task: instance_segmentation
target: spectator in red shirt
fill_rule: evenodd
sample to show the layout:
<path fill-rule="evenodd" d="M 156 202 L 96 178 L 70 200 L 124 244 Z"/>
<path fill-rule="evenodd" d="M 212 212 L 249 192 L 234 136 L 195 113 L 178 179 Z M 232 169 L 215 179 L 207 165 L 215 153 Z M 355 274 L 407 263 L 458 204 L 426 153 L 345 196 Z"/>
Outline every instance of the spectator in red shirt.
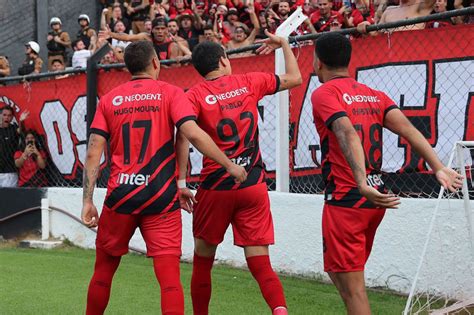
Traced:
<path fill-rule="evenodd" d="M 332 0 L 318 0 L 319 10 L 315 11 L 311 16 L 310 19 L 317 32 L 325 32 L 330 31 L 330 27 L 333 22 L 336 22 L 341 25 L 344 23 L 344 19 L 340 13 L 331 9 L 333 4 Z"/>
<path fill-rule="evenodd" d="M 356 27 L 363 22 L 365 26 L 375 24 L 374 15 L 374 10 L 372 6 L 368 2 L 364 0 L 356 0 L 355 4 L 355 8 L 346 8 L 345 12 L 344 10 L 345 25 L 350 28 L 351 27 Z"/>
<path fill-rule="evenodd" d="M 462 17 L 454 17 L 452 18 L 448 18 L 444 20 L 434 21 L 427 22 L 425 28 L 435 28 L 446 27 L 451 26 L 455 24 L 462 24 L 463 22 Z M 442 13 L 447 11 L 447 0 L 436 0 L 433 6 L 433 9 L 432 14 L 438 13 Z"/>
<path fill-rule="evenodd" d="M 19 177 L 18 187 L 43 187 L 47 185 L 46 177 L 43 170 L 46 166 L 46 154 L 44 150 L 39 149 L 36 133 L 30 130 L 26 132 L 24 140 L 20 150 L 16 151 L 14 157 L 15 161 L 15 165 L 18 169 Z"/>

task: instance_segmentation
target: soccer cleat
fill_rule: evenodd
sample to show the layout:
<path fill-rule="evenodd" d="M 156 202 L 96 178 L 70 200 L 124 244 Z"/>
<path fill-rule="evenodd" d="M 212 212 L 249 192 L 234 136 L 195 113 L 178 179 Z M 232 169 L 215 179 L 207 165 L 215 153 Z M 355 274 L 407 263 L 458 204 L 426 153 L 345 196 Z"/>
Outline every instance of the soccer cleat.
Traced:
<path fill-rule="evenodd" d="M 288 315 L 288 311 L 286 307 L 280 306 L 281 307 L 277 307 L 274 309 L 272 314 L 275 315 Z"/>

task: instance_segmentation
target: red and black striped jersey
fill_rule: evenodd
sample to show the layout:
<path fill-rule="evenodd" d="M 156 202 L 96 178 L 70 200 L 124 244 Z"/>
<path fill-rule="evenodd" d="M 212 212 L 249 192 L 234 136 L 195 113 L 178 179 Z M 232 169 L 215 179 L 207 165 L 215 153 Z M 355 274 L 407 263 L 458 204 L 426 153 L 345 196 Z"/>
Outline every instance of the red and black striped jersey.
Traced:
<path fill-rule="evenodd" d="M 192 106 L 181 89 L 164 82 L 147 79 L 139 79 L 130 81 L 114 89 L 100 99 L 91 128 L 91 132 L 109 139 L 111 162 L 111 172 L 108 182 L 107 193 L 104 206 L 111 210 L 121 213 L 130 214 L 153 214 L 172 211 L 180 208 L 177 196 L 175 152 L 174 145 L 174 126 L 178 127 L 187 120 L 196 120 Z"/>
<path fill-rule="evenodd" d="M 373 204 L 367 201 L 359 192 L 352 171 L 341 150 L 336 136 L 331 130 L 331 124 L 340 117 L 347 116 L 351 121 L 361 140 L 364 151 L 367 176 L 367 184 L 381 191 L 385 189 L 381 176 L 383 132 L 384 118 L 387 112 L 398 107 L 385 93 L 370 88 L 351 78 L 336 78 L 325 83 L 313 92 L 311 99 L 315 124 L 321 140 L 322 164 L 322 174 L 326 185 L 325 194 L 325 199 L 327 203 L 345 207 L 358 208 L 374 208 Z"/>
<path fill-rule="evenodd" d="M 187 91 L 187 96 L 193 105 L 198 120 L 198 124 L 204 131 L 208 133 L 222 151 L 234 162 L 244 167 L 248 173 L 247 180 L 243 183 L 235 183 L 234 179 L 228 174 L 224 168 L 208 158 L 204 157 L 201 175 L 201 187 L 205 189 L 222 190 L 240 189 L 260 183 L 265 182 L 265 169 L 259 147 L 258 130 L 258 102 L 266 95 L 273 94 L 279 90 L 279 77 L 274 74 L 262 73 L 247 73 L 249 74 L 222 76 L 214 80 L 205 81 L 196 85 Z"/>

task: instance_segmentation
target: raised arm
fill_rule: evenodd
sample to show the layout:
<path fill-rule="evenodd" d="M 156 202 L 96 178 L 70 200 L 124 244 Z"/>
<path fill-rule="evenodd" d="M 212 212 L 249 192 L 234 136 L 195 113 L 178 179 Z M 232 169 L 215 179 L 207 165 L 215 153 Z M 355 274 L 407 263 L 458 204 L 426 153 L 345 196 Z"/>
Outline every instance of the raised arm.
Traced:
<path fill-rule="evenodd" d="M 100 168 L 100 159 L 106 144 L 106 138 L 96 134 L 91 134 L 90 136 L 83 173 L 83 206 L 81 216 L 83 223 L 91 227 L 97 226 L 98 220 L 98 213 L 93 201 L 93 195 Z"/>
<path fill-rule="evenodd" d="M 265 34 L 269 37 L 265 41 L 263 45 L 256 51 L 260 53 L 267 54 L 271 52 L 277 48 L 282 48 L 284 56 L 285 62 L 285 74 L 279 75 L 280 81 L 280 86 L 279 91 L 289 89 L 297 86 L 302 83 L 302 77 L 295 57 L 287 40 L 281 37 L 276 36 L 265 30 Z"/>
<path fill-rule="evenodd" d="M 365 156 L 361 142 L 359 137 L 350 120 L 347 116 L 343 116 L 331 123 L 331 129 L 334 133 L 337 139 L 340 148 L 345 158 L 351 169 L 358 188 L 361 194 L 378 207 L 387 208 L 396 208 L 400 202 L 398 197 L 387 194 L 383 194 L 367 184 L 365 162 Z"/>
<path fill-rule="evenodd" d="M 101 15 L 100 24 L 100 30 L 106 30 L 107 28 L 106 14 L 108 13 L 108 9 L 106 8 L 105 7 L 102 11 Z"/>
<path fill-rule="evenodd" d="M 257 35 L 259 32 L 260 28 L 260 24 L 257 15 L 256 15 L 253 1 L 248 1 L 247 9 L 249 14 L 250 20 L 253 26 L 253 29 L 247 39 L 251 45 L 252 44 L 253 44 Z"/>
<path fill-rule="evenodd" d="M 427 162 L 434 172 L 439 183 L 445 188 L 453 192 L 462 186 L 462 176 L 450 168 L 446 167 L 439 159 L 432 147 L 418 129 L 415 128 L 402 112 L 398 109 L 393 109 L 386 114 L 384 122 L 384 127 L 399 135 L 408 141 L 415 151 Z"/>
<path fill-rule="evenodd" d="M 118 33 L 111 32 L 109 28 L 108 29 L 108 25 L 106 30 L 100 32 L 100 36 L 104 36 L 105 39 L 112 38 L 121 41 L 133 41 L 146 40 L 151 41 L 151 36 L 147 33 L 132 34 Z"/>

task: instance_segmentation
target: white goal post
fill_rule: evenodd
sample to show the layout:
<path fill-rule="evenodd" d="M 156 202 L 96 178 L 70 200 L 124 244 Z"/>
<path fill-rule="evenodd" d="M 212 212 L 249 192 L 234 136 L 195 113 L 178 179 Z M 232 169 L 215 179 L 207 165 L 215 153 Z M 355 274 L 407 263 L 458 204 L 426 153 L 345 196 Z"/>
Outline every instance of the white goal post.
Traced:
<path fill-rule="evenodd" d="M 469 314 L 474 311 L 474 224 L 470 196 L 474 192 L 468 189 L 474 187 L 473 171 L 474 165 L 474 141 L 457 141 L 454 146 L 449 159 L 448 166 L 453 167 L 463 176 L 463 185 L 461 191 L 454 194 L 447 192 L 441 187 L 438 198 L 437 204 L 432 216 L 416 273 L 413 279 L 408 299 L 403 314 L 454 314 L 462 310 Z M 425 283 L 420 285 L 424 270 L 436 265 L 446 264 L 446 262 L 434 261 L 429 251 L 436 247 L 434 243 L 443 240 L 449 247 L 450 238 L 440 226 L 443 222 L 439 218 L 441 202 L 446 200 L 446 195 L 458 197 L 462 196 L 465 215 L 466 225 L 467 229 L 458 232 L 462 235 L 466 244 L 465 248 L 467 260 L 462 262 L 463 267 L 460 278 L 467 278 L 462 280 L 454 293 L 440 293 L 439 283 L 430 287 L 430 279 L 424 279 Z M 439 277 L 448 276 L 450 272 L 459 272 L 454 265 L 451 270 L 442 270 Z M 456 257 L 450 257 L 446 259 L 452 259 L 456 265 Z M 448 199 L 448 211 L 455 211 L 449 207 L 449 197 Z M 470 152 L 470 156 L 465 155 L 466 151 Z M 436 283 L 436 278 L 431 280 Z M 437 256 L 438 260 L 443 256 Z"/>

